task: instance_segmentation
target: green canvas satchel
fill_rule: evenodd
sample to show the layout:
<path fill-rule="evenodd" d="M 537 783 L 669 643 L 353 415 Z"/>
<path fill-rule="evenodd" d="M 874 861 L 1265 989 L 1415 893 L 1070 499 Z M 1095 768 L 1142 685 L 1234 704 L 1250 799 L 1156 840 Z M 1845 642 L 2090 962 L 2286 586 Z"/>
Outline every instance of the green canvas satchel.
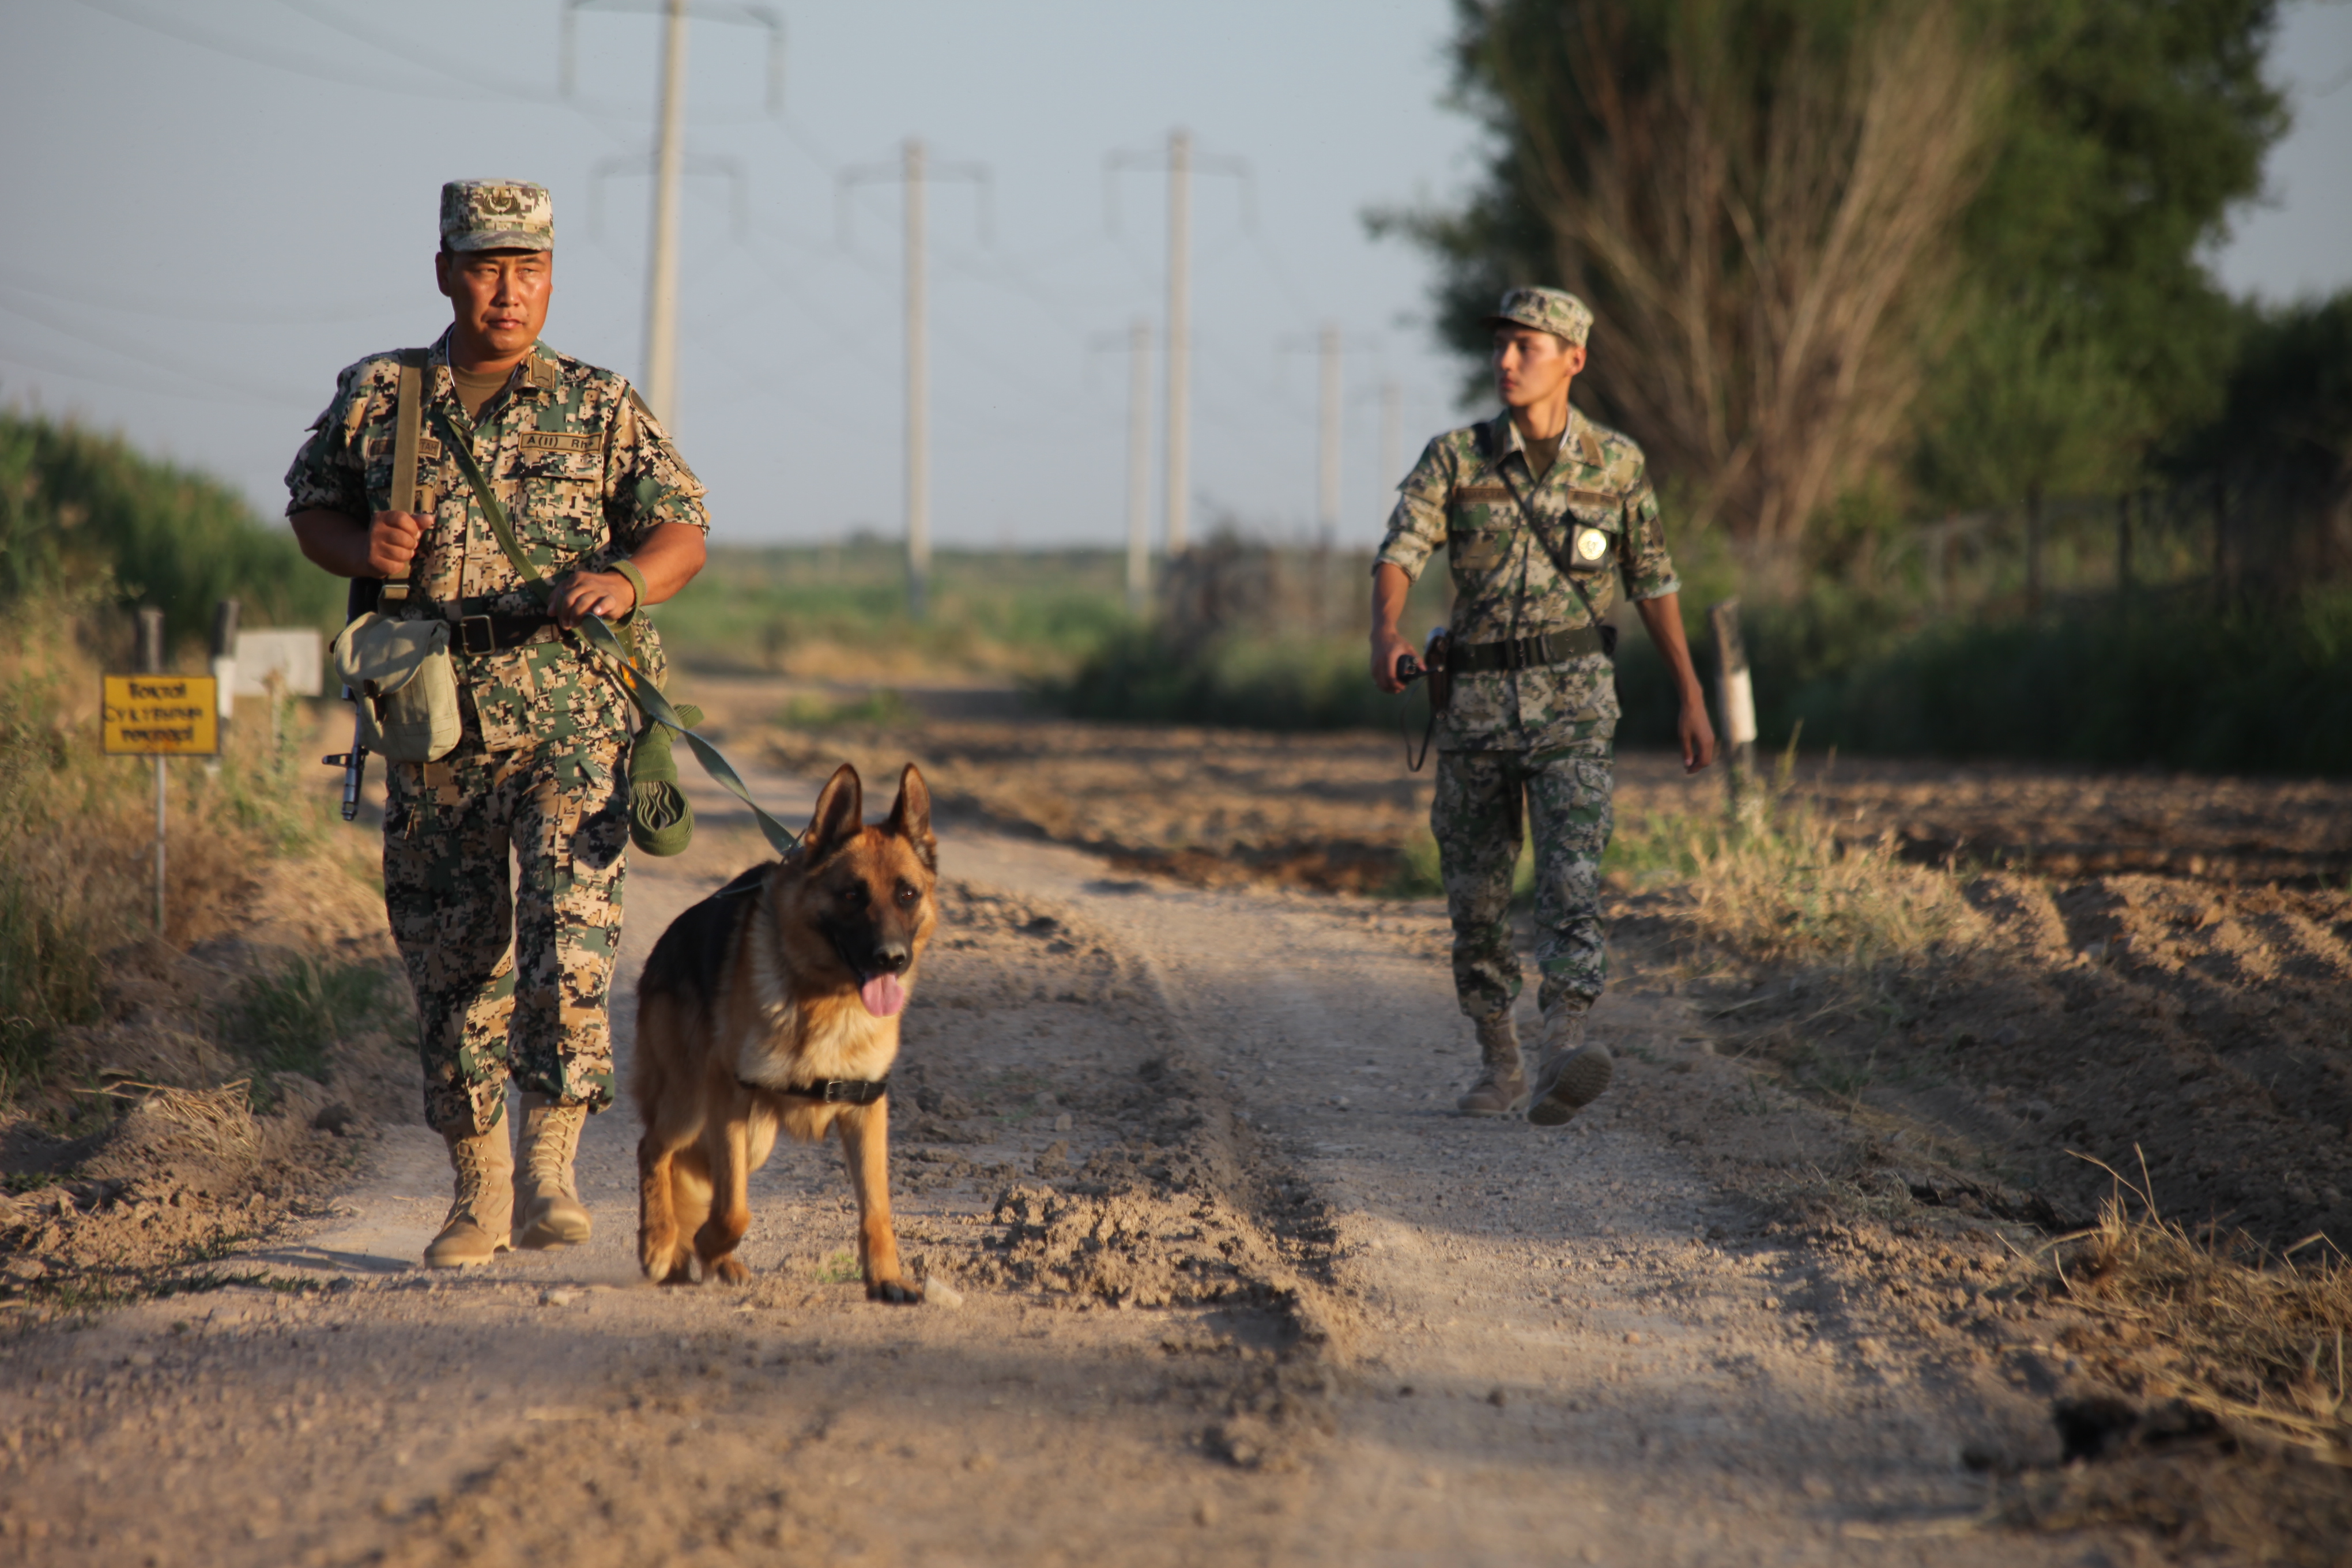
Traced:
<path fill-rule="evenodd" d="M 348 624 L 331 645 L 338 677 L 358 698 L 362 744 L 394 762 L 422 763 L 440 759 L 458 744 L 462 727 L 449 644 L 450 626 L 443 620 L 394 620 L 370 611 Z"/>

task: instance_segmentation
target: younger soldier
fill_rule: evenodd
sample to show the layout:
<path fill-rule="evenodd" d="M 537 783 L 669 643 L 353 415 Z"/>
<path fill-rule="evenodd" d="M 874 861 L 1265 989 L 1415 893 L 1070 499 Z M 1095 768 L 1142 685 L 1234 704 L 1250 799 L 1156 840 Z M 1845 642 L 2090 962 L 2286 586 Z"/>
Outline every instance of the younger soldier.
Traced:
<path fill-rule="evenodd" d="M 572 630 L 589 614 L 620 622 L 678 592 L 703 565 L 708 522 L 701 486 L 625 380 L 540 343 L 551 293 L 553 238 L 550 194 L 531 183 L 463 180 L 442 187 L 436 280 L 455 320 L 428 350 L 373 355 L 348 367 L 288 474 L 289 521 L 308 558 L 339 576 L 408 581 L 406 597 L 382 608 L 394 618 L 447 620 L 463 729 L 454 750 L 431 762 L 389 763 L 383 862 L 387 910 L 420 1012 L 426 1117 L 449 1145 L 457 1198 L 425 1261 L 436 1267 L 482 1263 L 508 1246 L 563 1247 L 590 1234 L 572 1169 L 584 1118 L 614 1098 L 607 994 L 621 930 L 631 705 L 610 671 Z M 452 451 L 458 442 L 471 452 L 539 578 L 556 580 L 545 603 L 510 563 Z M 404 358 L 420 400 L 413 510 L 393 510 Z M 520 1173 L 504 1115 L 509 1075 L 521 1088 Z"/>
<path fill-rule="evenodd" d="M 1433 824 L 1454 932 L 1453 966 L 1460 1007 L 1475 1025 L 1484 1070 L 1457 1105 L 1465 1115 L 1526 1114 L 1536 1125 L 1560 1125 L 1605 1090 L 1612 1072 L 1607 1048 L 1585 1044 L 1586 1017 L 1604 982 L 1603 934 L 1598 911 L 1599 864 L 1612 826 L 1612 735 L 1620 713 L 1602 619 L 1622 589 L 1666 660 L 1680 696 L 1679 732 L 1687 772 L 1707 766 L 1716 743 L 1679 618 L 1677 582 L 1640 450 L 1628 437 L 1589 420 L 1568 402 L 1571 379 L 1584 367 L 1591 312 L 1579 299 L 1559 289 L 1512 289 L 1489 321 L 1502 416 L 1436 437 L 1404 481 L 1373 569 L 1371 672 L 1381 690 L 1400 692 L 1399 660 L 1414 651 L 1397 627 L 1409 588 L 1439 544 L 1447 548 L 1455 596 L 1450 628 L 1450 698 L 1440 717 Z M 1511 1011 L 1522 985 L 1508 910 L 1524 794 L 1535 843 L 1536 949 L 1544 1036 L 1530 1090 Z"/>

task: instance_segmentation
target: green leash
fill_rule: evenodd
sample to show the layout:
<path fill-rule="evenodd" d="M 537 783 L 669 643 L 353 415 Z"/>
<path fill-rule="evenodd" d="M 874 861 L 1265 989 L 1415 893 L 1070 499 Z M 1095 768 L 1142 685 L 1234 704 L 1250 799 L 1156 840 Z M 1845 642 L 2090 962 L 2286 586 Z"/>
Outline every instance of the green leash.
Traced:
<path fill-rule="evenodd" d="M 711 743 L 698 735 L 632 658 L 611 626 L 598 616 L 584 616 L 574 628 L 591 646 L 612 660 L 625 692 L 649 721 L 667 726 L 683 739 L 709 775 L 741 800 L 751 811 L 764 837 L 780 856 L 797 849 L 800 837 L 759 806 L 730 762 Z M 450 447 L 506 558 L 543 605 L 551 602 L 552 585 L 524 555 L 501 504 L 498 501 L 470 449 L 470 430 L 460 432 L 452 424 Z"/>

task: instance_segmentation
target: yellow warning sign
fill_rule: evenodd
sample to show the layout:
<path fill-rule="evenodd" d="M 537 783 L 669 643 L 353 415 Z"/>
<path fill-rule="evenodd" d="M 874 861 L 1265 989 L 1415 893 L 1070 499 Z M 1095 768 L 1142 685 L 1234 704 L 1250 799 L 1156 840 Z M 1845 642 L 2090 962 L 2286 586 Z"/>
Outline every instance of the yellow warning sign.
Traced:
<path fill-rule="evenodd" d="M 217 679 L 211 676 L 142 675 L 105 675 L 103 679 L 102 737 L 105 754 L 212 755 L 218 752 Z"/>

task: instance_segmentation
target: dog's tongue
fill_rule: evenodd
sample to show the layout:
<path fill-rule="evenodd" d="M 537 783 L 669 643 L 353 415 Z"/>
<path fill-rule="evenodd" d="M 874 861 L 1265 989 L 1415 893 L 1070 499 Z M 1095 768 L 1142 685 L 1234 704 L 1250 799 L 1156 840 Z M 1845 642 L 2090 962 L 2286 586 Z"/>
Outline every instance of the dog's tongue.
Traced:
<path fill-rule="evenodd" d="M 884 973 L 866 980 L 860 988 L 861 1000 L 870 1014 L 877 1016 L 887 1017 L 895 1016 L 904 1007 L 907 997 L 905 989 L 897 974 Z"/>

